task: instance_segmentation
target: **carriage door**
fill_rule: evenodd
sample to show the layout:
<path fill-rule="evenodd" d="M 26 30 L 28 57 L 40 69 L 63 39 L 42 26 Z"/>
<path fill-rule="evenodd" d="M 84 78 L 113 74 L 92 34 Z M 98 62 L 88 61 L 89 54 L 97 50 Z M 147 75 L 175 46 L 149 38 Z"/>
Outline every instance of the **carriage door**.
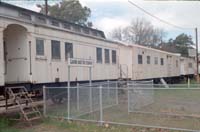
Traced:
<path fill-rule="evenodd" d="M 167 76 L 170 77 L 172 76 L 172 56 L 168 55 L 167 56 Z"/>
<path fill-rule="evenodd" d="M 27 37 L 27 29 L 24 27 L 20 25 L 14 24 L 10 24 L 12 25 L 8 25 L 6 29 L 4 31 L 4 45 L 5 49 L 4 50 L 5 68 L 5 83 L 9 84 L 14 83 L 23 83 L 30 82 L 29 75 L 30 70 L 29 65 L 29 51 Z"/>

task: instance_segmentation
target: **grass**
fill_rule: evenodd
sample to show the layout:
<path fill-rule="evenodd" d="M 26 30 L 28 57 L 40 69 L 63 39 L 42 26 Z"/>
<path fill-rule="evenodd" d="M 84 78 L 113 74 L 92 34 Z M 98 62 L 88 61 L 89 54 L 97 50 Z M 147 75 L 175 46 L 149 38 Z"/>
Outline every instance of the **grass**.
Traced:
<path fill-rule="evenodd" d="M 14 122 L 7 118 L 0 118 L 0 132 L 20 132 L 20 130 L 13 128 L 10 127 L 14 124 Z"/>
<path fill-rule="evenodd" d="M 31 127 L 27 127 L 26 125 L 22 126 L 20 122 L 12 122 L 8 119 L 4 118 L 1 118 L 0 121 L 1 121 L 0 123 L 1 125 L 0 132 L 177 132 L 175 131 L 167 130 L 163 130 L 154 128 L 150 128 L 132 127 L 125 126 L 111 125 L 107 124 L 102 126 L 99 126 L 99 125 L 95 123 L 91 123 L 75 122 L 65 120 L 61 119 L 48 119 L 50 118 L 45 119 L 39 124 L 37 124 Z M 20 124 L 20 129 L 19 127 Z"/>

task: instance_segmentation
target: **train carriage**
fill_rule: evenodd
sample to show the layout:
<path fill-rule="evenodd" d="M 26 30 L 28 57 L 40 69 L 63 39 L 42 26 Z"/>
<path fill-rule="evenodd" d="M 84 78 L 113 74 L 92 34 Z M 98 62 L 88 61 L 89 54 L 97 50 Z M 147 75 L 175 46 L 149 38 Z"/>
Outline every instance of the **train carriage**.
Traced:
<path fill-rule="evenodd" d="M 68 60 L 71 58 L 76 58 L 80 60 L 90 60 L 93 62 L 92 71 L 92 81 L 109 80 L 113 80 L 118 78 L 118 45 L 115 43 L 106 39 L 103 32 L 98 30 L 86 27 L 65 21 L 57 19 L 11 5 L 2 3 L 0 6 L 0 32 L 1 40 L 0 47 L 1 45 L 0 56 L 0 85 L 9 84 L 42 84 L 64 82 L 68 81 Z M 70 72 L 71 76 L 69 81 L 76 82 L 86 81 L 89 80 L 89 68 L 80 66 L 81 67 L 71 67 Z"/>
<path fill-rule="evenodd" d="M 181 57 L 180 60 L 181 64 L 180 65 L 180 75 L 183 76 L 192 76 L 196 74 L 196 67 L 195 69 L 196 65 L 196 61 L 193 57 L 187 58 L 189 57 Z"/>
<path fill-rule="evenodd" d="M 121 77 L 126 77 L 131 79 L 132 80 L 154 79 L 158 79 L 163 78 L 168 79 L 166 80 L 173 78 L 179 78 L 181 73 L 180 66 L 181 68 L 181 63 L 180 54 L 177 54 L 164 51 L 135 44 L 128 45 L 122 42 L 119 42 L 119 55 L 121 68 L 122 72 L 124 75 Z M 190 63 L 195 63 L 194 58 L 188 58 L 184 61 L 193 61 Z M 189 74 L 191 73 L 185 73 L 187 74 L 185 75 Z"/>

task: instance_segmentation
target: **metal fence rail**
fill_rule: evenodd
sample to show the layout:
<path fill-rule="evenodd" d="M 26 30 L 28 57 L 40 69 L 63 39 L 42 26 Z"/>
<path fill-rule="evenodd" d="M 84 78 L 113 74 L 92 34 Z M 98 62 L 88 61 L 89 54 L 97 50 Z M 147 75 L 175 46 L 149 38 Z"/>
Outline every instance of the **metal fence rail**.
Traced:
<path fill-rule="evenodd" d="M 200 90 L 199 85 L 192 85 L 189 88 L 187 84 L 169 85 L 169 88 L 165 88 L 163 85 L 153 84 L 152 81 L 147 82 L 128 82 L 125 86 L 119 85 L 122 83 L 113 82 L 109 82 L 97 83 L 93 85 L 78 85 L 77 87 L 63 88 L 44 88 L 44 103 L 45 101 L 44 111 L 45 115 L 51 117 L 57 117 L 74 120 L 89 121 L 94 122 L 138 126 L 161 128 L 176 130 L 187 131 L 200 131 Z"/>

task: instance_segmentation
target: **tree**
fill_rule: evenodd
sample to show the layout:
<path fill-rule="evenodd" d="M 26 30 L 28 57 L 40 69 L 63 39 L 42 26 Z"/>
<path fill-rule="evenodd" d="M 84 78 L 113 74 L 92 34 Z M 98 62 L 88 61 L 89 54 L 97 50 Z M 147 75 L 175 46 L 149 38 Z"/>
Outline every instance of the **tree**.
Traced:
<path fill-rule="evenodd" d="M 164 30 L 156 28 L 148 21 L 143 18 L 138 18 L 134 20 L 133 20 L 130 25 L 122 29 L 123 28 L 117 28 L 112 31 L 110 36 L 111 36 L 112 39 L 128 42 L 129 43 L 143 45 L 152 46 L 152 47 L 161 43 L 163 38 L 165 34 Z"/>
<path fill-rule="evenodd" d="M 89 16 L 90 18 L 91 12 L 90 8 L 86 7 L 87 6 L 83 7 L 79 1 L 80 0 L 64 0 L 59 3 L 51 6 L 49 4 L 48 7 L 48 13 L 49 15 L 57 18 L 62 19 L 79 24 L 87 26 L 92 26 L 92 23 L 88 21 Z M 37 6 L 41 9 L 40 11 L 41 13 L 45 13 L 45 5 L 39 5 Z"/>
<path fill-rule="evenodd" d="M 180 53 L 184 56 L 188 56 L 188 49 L 191 48 L 192 44 L 193 46 L 194 44 L 192 40 L 192 37 L 187 35 L 188 34 L 181 33 L 183 34 L 178 35 L 175 39 L 173 43 L 176 45 L 177 49 L 179 52 Z"/>
<path fill-rule="evenodd" d="M 188 49 L 190 48 L 194 48 L 192 47 L 194 44 L 192 40 L 192 37 L 189 35 L 183 33 L 179 35 L 173 40 L 174 39 L 169 39 L 169 41 L 161 46 L 160 44 L 160 46 L 162 49 L 170 52 L 174 52 L 179 53 L 183 56 L 188 56 Z"/>
<path fill-rule="evenodd" d="M 117 27 L 119 28 L 116 28 L 108 35 L 115 40 L 123 41 L 123 28 L 121 27 Z"/>

